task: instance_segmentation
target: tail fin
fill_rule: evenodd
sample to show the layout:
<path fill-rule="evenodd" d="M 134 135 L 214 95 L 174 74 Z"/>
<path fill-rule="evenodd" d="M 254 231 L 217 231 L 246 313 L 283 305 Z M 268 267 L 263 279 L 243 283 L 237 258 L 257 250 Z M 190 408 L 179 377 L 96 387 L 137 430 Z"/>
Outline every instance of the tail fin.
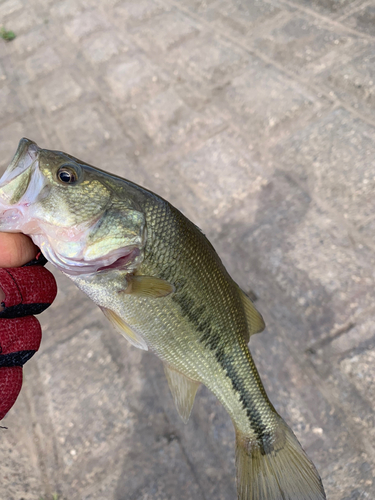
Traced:
<path fill-rule="evenodd" d="M 314 466 L 305 453 L 291 430 L 281 418 L 275 439 L 267 448 L 251 441 L 237 431 L 236 436 L 236 456 L 238 500 L 325 500 L 326 498 L 320 478 Z"/>

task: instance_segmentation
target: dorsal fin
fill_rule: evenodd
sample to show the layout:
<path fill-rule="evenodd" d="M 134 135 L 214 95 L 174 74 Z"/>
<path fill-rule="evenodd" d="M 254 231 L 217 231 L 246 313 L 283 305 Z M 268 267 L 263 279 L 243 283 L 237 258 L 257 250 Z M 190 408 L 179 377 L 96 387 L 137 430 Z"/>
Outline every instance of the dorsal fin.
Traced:
<path fill-rule="evenodd" d="M 104 314 L 117 331 L 119 331 L 130 343 L 136 347 L 144 350 L 148 350 L 148 346 L 140 334 L 133 329 L 127 324 L 115 313 L 111 310 L 103 307 L 101 309 Z"/>
<path fill-rule="evenodd" d="M 164 365 L 164 369 L 168 384 L 174 400 L 177 411 L 185 424 L 187 423 L 194 403 L 196 393 L 200 383 L 187 377 L 178 371 L 165 364 Z"/>
<path fill-rule="evenodd" d="M 262 316 L 257 310 L 253 304 L 250 298 L 239 288 L 240 296 L 243 304 L 248 326 L 248 336 L 245 338 L 246 342 L 249 342 L 250 336 L 256 333 L 263 331 L 265 327 L 265 324 Z"/>

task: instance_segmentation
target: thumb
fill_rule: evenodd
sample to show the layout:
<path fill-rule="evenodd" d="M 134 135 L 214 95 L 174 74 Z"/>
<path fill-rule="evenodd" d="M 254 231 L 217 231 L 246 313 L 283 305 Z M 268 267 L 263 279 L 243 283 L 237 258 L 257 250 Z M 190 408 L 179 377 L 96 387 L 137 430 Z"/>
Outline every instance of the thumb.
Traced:
<path fill-rule="evenodd" d="M 29 237 L 20 233 L 0 233 L 0 268 L 5 267 L 7 268 L 12 267 L 18 267 L 24 265 L 35 257 L 38 253 L 38 249 Z"/>

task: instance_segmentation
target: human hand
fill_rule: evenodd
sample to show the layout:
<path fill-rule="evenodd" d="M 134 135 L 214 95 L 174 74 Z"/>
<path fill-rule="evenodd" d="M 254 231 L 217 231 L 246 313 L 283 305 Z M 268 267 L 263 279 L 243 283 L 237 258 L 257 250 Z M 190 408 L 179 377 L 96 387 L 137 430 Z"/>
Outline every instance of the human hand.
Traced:
<path fill-rule="evenodd" d="M 41 328 L 39 322 L 33 315 L 42 312 L 53 302 L 57 292 L 56 282 L 52 274 L 42 266 L 45 261 L 39 250 L 28 237 L 22 234 L 0 233 L 0 420 L 5 416 L 16 400 L 22 385 L 22 366 L 38 350 L 41 339 Z"/>

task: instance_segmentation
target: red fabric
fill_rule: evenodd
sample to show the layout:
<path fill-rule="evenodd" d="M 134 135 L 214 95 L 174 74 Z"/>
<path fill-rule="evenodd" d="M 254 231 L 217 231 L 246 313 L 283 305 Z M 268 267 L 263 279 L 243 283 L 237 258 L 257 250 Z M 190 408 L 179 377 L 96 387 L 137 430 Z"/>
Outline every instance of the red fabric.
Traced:
<path fill-rule="evenodd" d="M 24 304 L 27 311 L 26 304 L 49 304 L 53 302 L 57 292 L 56 282 L 52 274 L 40 265 L 26 267 L 0 269 L 0 286 L 5 293 L 4 305 L 10 307 Z M 0 318 L 0 356 L 25 351 L 37 351 L 41 341 L 41 328 L 38 320 L 33 315 L 11 319 Z M 16 400 L 22 385 L 22 366 L 2 366 L 0 370 L 0 420 L 5 416 Z"/>
<path fill-rule="evenodd" d="M 17 367 L 4 368 L 0 368 L 0 420 L 3 418 L 16 401 L 22 385 L 22 367 L 16 366 Z"/>
<path fill-rule="evenodd" d="M 20 304 L 52 303 L 57 293 L 57 288 L 55 280 L 53 276 L 48 270 L 41 266 L 32 266 L 27 267 L 0 269 L 0 286 L 4 291 L 6 296 L 4 302 L 6 307 L 8 307 Z"/>
<path fill-rule="evenodd" d="M 1 354 L 7 354 L 20 351 L 29 350 L 38 350 L 40 345 L 42 334 L 40 324 L 37 318 L 33 316 L 28 316 L 23 318 L 5 319 L 0 319 L 0 329 L 1 327 L 0 338 Z"/>

